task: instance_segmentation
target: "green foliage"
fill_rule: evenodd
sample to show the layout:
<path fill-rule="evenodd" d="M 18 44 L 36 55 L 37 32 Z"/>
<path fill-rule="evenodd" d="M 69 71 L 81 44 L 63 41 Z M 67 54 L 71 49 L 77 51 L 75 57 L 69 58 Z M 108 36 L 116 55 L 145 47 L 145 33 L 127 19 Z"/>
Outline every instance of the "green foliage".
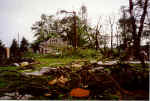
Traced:
<path fill-rule="evenodd" d="M 88 42 L 90 36 L 89 35 L 90 30 L 92 29 L 90 25 L 87 24 L 87 10 L 86 6 L 81 6 L 81 8 L 78 15 L 78 13 L 76 13 L 76 17 L 74 16 L 63 17 L 62 19 L 58 19 L 56 16 L 52 15 L 48 16 L 49 15 L 43 14 L 41 15 L 41 19 L 39 21 L 35 22 L 31 28 L 34 32 L 34 36 L 38 39 L 35 40 L 40 41 L 46 41 L 48 38 L 59 37 L 63 38 L 63 40 L 68 41 L 68 44 L 73 46 L 76 44 L 74 43 L 75 37 L 75 32 L 74 30 L 76 29 L 77 33 L 78 46 L 84 46 L 85 44 L 89 44 L 89 40 Z M 75 26 L 75 20 L 76 22 L 76 27 Z"/>
<path fill-rule="evenodd" d="M 0 67 L 0 71 L 2 70 L 6 71 L 4 70 L 16 70 L 20 67 L 12 66 L 8 66 L 6 67 Z"/>
<path fill-rule="evenodd" d="M 7 84 L 7 83 L 0 81 L 0 88 L 2 88 L 8 85 Z"/>
<path fill-rule="evenodd" d="M 56 37 L 57 35 L 57 29 L 58 31 L 56 21 L 53 15 L 48 16 L 44 14 L 42 14 L 41 17 L 40 21 L 35 22 L 31 28 L 34 32 L 34 36 L 37 37 L 37 40 L 41 40 L 42 41 L 50 37 Z"/>

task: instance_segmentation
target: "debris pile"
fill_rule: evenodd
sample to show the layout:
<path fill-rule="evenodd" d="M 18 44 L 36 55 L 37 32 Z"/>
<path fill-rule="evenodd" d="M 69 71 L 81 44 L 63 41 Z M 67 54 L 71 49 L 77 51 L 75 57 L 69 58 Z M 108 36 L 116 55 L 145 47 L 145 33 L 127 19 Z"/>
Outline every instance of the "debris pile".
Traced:
<path fill-rule="evenodd" d="M 122 65 L 121 69 L 119 64 L 113 63 L 113 65 L 100 64 L 100 62 L 96 63 L 95 61 L 91 63 L 80 63 L 75 62 L 62 67 L 44 67 L 39 70 L 40 71 L 27 72 L 25 71 L 21 73 L 17 71 L 1 71 L 0 76 L 0 78 L 6 78 L 3 80 L 0 79 L 1 82 L 6 82 L 7 86 L 0 88 L 0 99 L 34 99 L 38 100 L 57 99 L 95 99 L 95 100 L 99 99 L 103 100 L 122 99 L 138 99 L 137 96 L 133 95 L 132 91 L 129 91 L 127 87 L 125 86 L 130 86 L 128 87 L 134 86 L 134 82 L 138 79 L 137 77 L 141 75 L 140 73 L 135 73 L 130 71 L 131 67 L 127 72 L 125 70 L 127 65 Z M 146 72 L 145 76 L 141 76 L 144 80 L 145 84 L 140 83 L 139 81 L 143 79 L 138 78 L 140 79 L 136 84 L 140 86 L 146 87 L 149 85 L 144 85 L 147 84 L 146 80 L 150 80 L 148 78 L 148 72 Z M 12 97 L 6 97 L 5 93 L 6 93 L 10 92 L 8 93 L 18 92 L 19 97 L 18 98 Z M 148 95 L 143 96 L 139 94 L 140 97 L 143 98 L 147 99 Z M 131 79 L 129 77 L 128 82 L 124 79 L 130 75 Z M 31 95 L 27 98 L 26 95 Z M 145 92 L 147 91 L 146 89 Z"/>

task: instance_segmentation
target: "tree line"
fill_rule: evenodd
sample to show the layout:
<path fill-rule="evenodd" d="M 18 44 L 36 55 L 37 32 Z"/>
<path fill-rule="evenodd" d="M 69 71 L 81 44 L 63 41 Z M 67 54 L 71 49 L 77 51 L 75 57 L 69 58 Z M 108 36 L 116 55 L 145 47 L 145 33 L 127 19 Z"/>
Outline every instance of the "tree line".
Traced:
<path fill-rule="evenodd" d="M 19 59 L 20 59 L 23 54 L 28 51 L 29 45 L 28 41 L 24 38 L 26 37 L 23 37 L 21 41 L 20 46 L 16 39 L 13 39 L 12 43 L 10 47 L 10 59 L 14 60 Z M 4 44 L 3 44 L 1 40 L 0 41 L 0 62 L 5 62 L 3 61 L 7 59 L 6 54 L 6 48 Z"/>

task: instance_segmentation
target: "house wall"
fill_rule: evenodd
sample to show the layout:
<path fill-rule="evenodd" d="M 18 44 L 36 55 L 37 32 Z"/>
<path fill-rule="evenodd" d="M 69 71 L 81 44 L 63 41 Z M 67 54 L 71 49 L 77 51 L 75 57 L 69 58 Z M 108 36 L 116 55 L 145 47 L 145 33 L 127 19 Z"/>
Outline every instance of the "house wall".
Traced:
<path fill-rule="evenodd" d="M 49 40 L 44 42 L 40 43 L 40 53 L 46 54 L 47 53 L 51 53 L 53 51 L 53 47 L 59 47 L 57 48 L 62 47 L 68 46 L 67 45 L 67 41 L 63 41 L 63 39 L 59 38 L 50 38 Z"/>
<path fill-rule="evenodd" d="M 64 40 L 60 38 L 50 38 L 47 42 L 48 45 L 51 46 L 56 46 L 60 47 L 63 46 L 67 46 L 67 42 L 66 41 L 62 41 Z"/>

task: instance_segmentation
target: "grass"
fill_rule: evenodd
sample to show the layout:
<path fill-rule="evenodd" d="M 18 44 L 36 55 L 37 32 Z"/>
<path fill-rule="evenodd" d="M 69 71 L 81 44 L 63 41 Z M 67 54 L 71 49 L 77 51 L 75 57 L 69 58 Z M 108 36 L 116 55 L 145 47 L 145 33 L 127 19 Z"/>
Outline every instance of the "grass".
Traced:
<path fill-rule="evenodd" d="M 63 66 L 70 63 L 74 61 L 80 60 L 83 61 L 81 60 L 85 60 L 89 61 L 93 59 L 91 58 L 85 58 L 87 59 L 83 58 L 76 58 L 68 57 L 60 58 L 56 58 L 48 57 L 50 58 L 41 57 L 39 58 L 34 59 L 39 62 L 41 63 L 36 65 L 37 67 L 41 67 L 54 66 Z"/>
<path fill-rule="evenodd" d="M 97 58 L 98 51 L 97 53 L 96 50 L 92 49 L 80 49 L 79 47 L 79 49 L 75 51 L 71 49 L 66 49 L 66 48 L 61 50 L 58 52 L 62 52 L 62 54 L 55 55 L 54 53 L 56 52 L 51 53 L 47 54 L 37 54 L 30 52 L 24 54 L 23 58 L 29 58 L 35 60 L 37 62 L 39 62 L 39 64 L 31 65 L 37 69 L 33 70 L 32 71 L 38 70 L 42 67 L 52 67 L 63 66 L 68 64 L 74 61 L 76 61 L 80 60 L 80 61 L 84 60 L 89 61 L 98 59 Z M 3 70 L 9 70 L 7 71 L 11 70 L 9 71 L 14 70 L 16 70 L 21 67 L 9 66 L 7 67 L 0 67 L 0 71 Z M 21 69 L 20 71 L 22 71 Z"/>
<path fill-rule="evenodd" d="M 5 70 L 9 70 L 7 71 L 11 70 L 9 71 L 14 70 L 16 70 L 20 67 L 11 66 L 7 66 L 9 67 L 0 67 L 0 71 L 3 70 L 1 71 Z"/>
<path fill-rule="evenodd" d="M 97 59 L 97 54 L 99 53 L 95 51 L 97 50 L 87 49 L 78 49 L 77 51 L 65 49 L 63 51 L 62 49 L 62 54 L 58 55 L 54 55 L 54 53 L 50 54 L 52 53 L 48 54 L 43 54 L 45 55 L 40 54 L 28 53 L 24 55 L 24 57 L 31 58 L 32 58 L 36 61 L 40 62 L 40 64 L 33 65 L 37 68 L 38 67 L 48 67 L 59 66 L 63 66 L 70 63 L 74 61 L 80 60 L 83 61 L 81 60 L 86 60 L 88 61 Z"/>

